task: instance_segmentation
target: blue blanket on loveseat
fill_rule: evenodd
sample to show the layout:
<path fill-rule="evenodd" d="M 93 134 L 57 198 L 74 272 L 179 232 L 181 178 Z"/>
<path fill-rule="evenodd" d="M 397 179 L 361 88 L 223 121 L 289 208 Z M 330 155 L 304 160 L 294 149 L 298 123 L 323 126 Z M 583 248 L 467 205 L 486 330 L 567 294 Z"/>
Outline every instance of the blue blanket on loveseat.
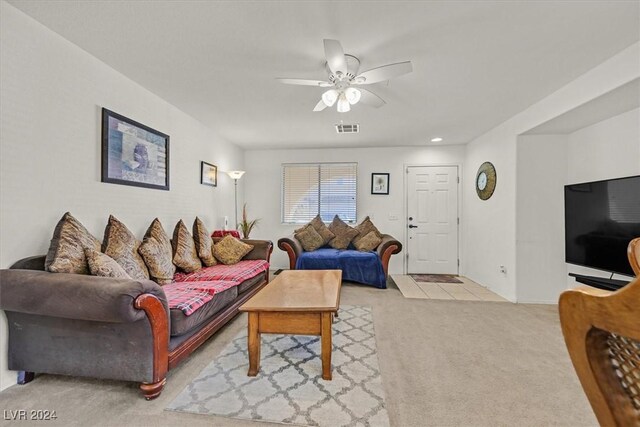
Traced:
<path fill-rule="evenodd" d="M 331 248 L 322 248 L 317 250 L 309 252 L 303 252 L 298 258 L 296 262 L 296 269 L 309 270 L 334 269 L 339 269 L 343 272 L 342 276 L 343 280 L 352 281 L 377 287 L 377 288 L 386 289 L 386 279 L 382 264 L 377 252 L 362 252 L 355 250 L 339 250 Z"/>

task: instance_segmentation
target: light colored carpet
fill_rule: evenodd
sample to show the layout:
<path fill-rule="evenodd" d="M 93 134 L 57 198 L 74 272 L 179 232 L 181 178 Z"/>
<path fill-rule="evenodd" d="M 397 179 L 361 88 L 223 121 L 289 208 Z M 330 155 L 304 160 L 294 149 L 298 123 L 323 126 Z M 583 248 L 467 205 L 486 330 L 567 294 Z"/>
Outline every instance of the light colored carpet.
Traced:
<path fill-rule="evenodd" d="M 372 306 L 380 368 L 391 425 L 398 427 L 429 426 L 585 426 L 597 424 L 572 367 L 562 338 L 555 306 L 450 300 L 406 299 L 396 289 L 380 290 L 356 285 L 344 284 L 340 304 Z M 58 419 L 46 425 L 70 425 L 237 426 L 256 427 L 264 423 L 163 410 L 228 344 L 246 325 L 246 315 L 240 315 L 183 363 L 170 372 L 166 388 L 158 399 L 148 402 L 141 398 L 136 384 L 114 381 L 104 381 L 43 375 L 26 386 L 14 386 L 0 393 L 0 409 L 48 409 L 57 411 Z"/>
<path fill-rule="evenodd" d="M 360 426 L 383 427 L 390 426 L 384 400 L 384 391 L 380 375 L 373 324 L 370 307 L 342 305 L 333 325 L 333 350 L 332 355 L 333 379 L 327 382 L 321 378 L 320 337 L 262 334 L 260 371 L 256 377 L 248 377 L 247 332 L 242 330 L 222 351 L 178 396 L 167 408 L 172 410 L 245 419 L 261 420 L 287 424 L 334 427 Z"/>

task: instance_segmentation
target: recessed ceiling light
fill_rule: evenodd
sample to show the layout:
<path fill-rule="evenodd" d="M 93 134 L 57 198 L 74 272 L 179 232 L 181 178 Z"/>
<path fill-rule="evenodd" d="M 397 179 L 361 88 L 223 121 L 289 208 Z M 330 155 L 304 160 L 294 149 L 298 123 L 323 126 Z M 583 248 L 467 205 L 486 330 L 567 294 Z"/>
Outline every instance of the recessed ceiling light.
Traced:
<path fill-rule="evenodd" d="M 439 142 L 443 141 L 443 138 L 439 137 L 434 137 L 436 138 L 432 138 L 431 141 L 432 142 Z"/>

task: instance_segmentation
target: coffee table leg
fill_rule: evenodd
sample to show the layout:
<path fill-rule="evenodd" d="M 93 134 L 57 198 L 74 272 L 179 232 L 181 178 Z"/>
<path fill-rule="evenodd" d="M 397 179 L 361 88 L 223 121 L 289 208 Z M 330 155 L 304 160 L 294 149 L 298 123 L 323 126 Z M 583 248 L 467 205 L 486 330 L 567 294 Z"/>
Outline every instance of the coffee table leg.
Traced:
<path fill-rule="evenodd" d="M 261 339 L 258 326 L 259 326 L 259 313 L 255 312 L 249 312 L 248 315 L 249 318 L 248 323 L 248 342 L 249 364 L 248 376 L 256 376 L 259 370 L 260 365 L 260 361 Z"/>
<path fill-rule="evenodd" d="M 332 348 L 332 313 L 328 312 L 323 312 L 321 315 L 321 348 L 322 370 L 322 378 L 325 380 L 331 380 L 332 378 L 331 360 Z"/>

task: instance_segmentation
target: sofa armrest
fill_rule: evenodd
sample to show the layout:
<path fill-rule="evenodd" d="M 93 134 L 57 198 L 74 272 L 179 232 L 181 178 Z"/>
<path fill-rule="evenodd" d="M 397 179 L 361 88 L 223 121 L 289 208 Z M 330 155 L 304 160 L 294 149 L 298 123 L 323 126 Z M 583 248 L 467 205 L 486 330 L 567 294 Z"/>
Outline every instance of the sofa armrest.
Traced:
<path fill-rule="evenodd" d="M 134 302 L 140 296 L 144 294 L 155 296 L 162 304 L 168 316 L 169 311 L 165 294 L 159 285 L 149 280 L 118 279 L 76 274 L 58 273 L 30 270 L 10 269 L 0 271 L 0 309 L 38 315 L 84 320 L 121 323 L 134 322 L 145 318 L 145 311 L 135 307 Z"/>
<path fill-rule="evenodd" d="M 22 259 L 14 263 L 10 268 L 15 269 L 37 270 L 44 271 L 45 269 L 45 263 L 46 255 L 37 255 L 39 256 L 34 256 Z"/>
<path fill-rule="evenodd" d="M 289 257 L 290 265 L 290 269 L 294 271 L 297 259 L 304 251 L 300 243 L 293 235 L 289 236 L 285 237 L 278 240 L 278 246 L 281 250 L 286 251 Z"/>
<path fill-rule="evenodd" d="M 387 234 L 382 234 L 382 241 L 376 250 L 381 260 L 386 277 L 388 274 L 388 265 L 391 255 L 401 252 L 402 248 L 402 244 L 392 236 Z"/>

